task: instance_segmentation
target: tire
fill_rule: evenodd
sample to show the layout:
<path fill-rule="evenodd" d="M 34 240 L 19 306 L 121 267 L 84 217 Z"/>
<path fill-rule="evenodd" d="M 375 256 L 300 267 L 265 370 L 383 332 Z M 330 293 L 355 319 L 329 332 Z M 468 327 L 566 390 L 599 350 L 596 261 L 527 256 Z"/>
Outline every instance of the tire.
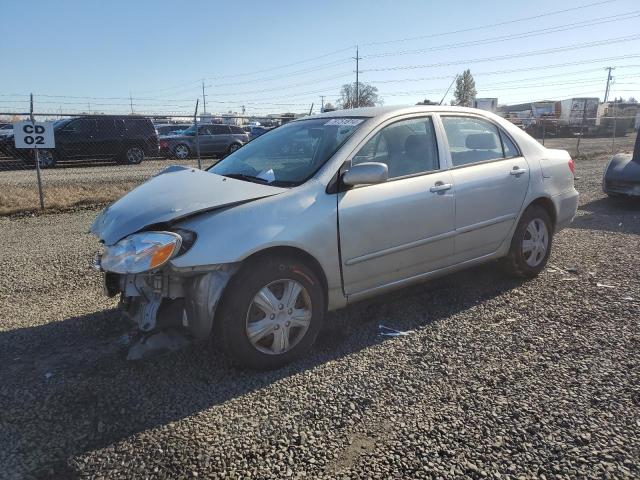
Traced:
<path fill-rule="evenodd" d="M 185 144 L 179 144 L 174 147 L 173 153 L 175 157 L 181 160 L 184 160 L 190 157 L 191 153 L 189 146 Z"/>
<path fill-rule="evenodd" d="M 52 150 L 39 150 L 38 154 L 39 156 L 39 163 L 41 169 L 50 168 L 54 168 L 57 164 L 57 157 L 56 153 Z M 35 158 L 33 164 L 35 167 Z"/>
<path fill-rule="evenodd" d="M 122 163 L 127 164 L 134 165 L 139 164 L 143 161 L 145 156 L 144 149 L 138 145 L 131 145 L 126 147 L 121 157 Z"/>
<path fill-rule="evenodd" d="M 233 153 L 243 146 L 237 143 L 232 143 L 229 147 L 227 151 L 227 155 L 229 155 Z"/>
<path fill-rule="evenodd" d="M 230 282 L 225 291 L 216 320 L 215 340 L 236 363 L 255 369 L 264 370 L 279 368 L 310 349 L 320 330 L 325 314 L 325 296 L 320 281 L 312 269 L 296 259 L 284 257 L 275 257 L 261 259 L 244 266 Z M 293 300 L 287 301 L 286 295 L 292 291 L 299 291 Z M 250 339 L 250 331 L 254 331 L 254 340 Z M 272 294 L 265 294 L 265 288 Z"/>
<path fill-rule="evenodd" d="M 537 205 L 532 205 L 526 209 L 519 222 L 513 236 L 508 256 L 505 260 L 506 267 L 512 275 L 522 278 L 535 278 L 545 267 L 551 252 L 553 233 L 553 225 L 547 210 Z"/>

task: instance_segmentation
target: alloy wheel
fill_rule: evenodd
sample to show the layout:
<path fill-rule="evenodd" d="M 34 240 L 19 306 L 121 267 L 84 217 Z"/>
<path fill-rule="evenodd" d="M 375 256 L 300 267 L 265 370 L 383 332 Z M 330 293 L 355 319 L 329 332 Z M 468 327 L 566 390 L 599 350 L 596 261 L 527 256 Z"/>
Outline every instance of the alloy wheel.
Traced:
<path fill-rule="evenodd" d="M 175 154 L 177 158 L 182 160 L 186 159 L 189 155 L 189 150 L 187 146 L 183 145 L 177 145 L 175 149 Z"/>
<path fill-rule="evenodd" d="M 132 164 L 136 164 L 140 163 L 143 159 L 144 158 L 144 154 L 143 150 L 139 147 L 131 147 L 126 151 L 126 156 L 128 163 Z"/>
<path fill-rule="evenodd" d="M 527 264 L 531 267 L 536 267 L 543 261 L 547 252 L 549 244 L 549 236 L 547 227 L 544 221 L 538 217 L 529 222 L 525 231 L 522 243 L 522 253 Z"/>

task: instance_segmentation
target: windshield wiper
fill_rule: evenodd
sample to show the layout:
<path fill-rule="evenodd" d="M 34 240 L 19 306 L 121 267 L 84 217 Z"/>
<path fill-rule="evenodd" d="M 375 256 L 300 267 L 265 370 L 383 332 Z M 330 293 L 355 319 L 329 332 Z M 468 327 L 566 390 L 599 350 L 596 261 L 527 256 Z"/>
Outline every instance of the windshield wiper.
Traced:
<path fill-rule="evenodd" d="M 263 178 L 246 174 L 240 173 L 232 173 L 230 174 L 224 174 L 225 177 L 237 179 L 252 182 L 254 183 L 269 184 L 269 181 Z"/>

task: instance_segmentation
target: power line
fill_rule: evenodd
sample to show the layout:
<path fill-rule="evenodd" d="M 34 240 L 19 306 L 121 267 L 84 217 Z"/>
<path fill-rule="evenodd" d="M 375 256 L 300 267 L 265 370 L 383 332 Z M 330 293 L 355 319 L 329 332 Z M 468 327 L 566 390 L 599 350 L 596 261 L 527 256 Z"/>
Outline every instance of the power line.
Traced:
<path fill-rule="evenodd" d="M 396 43 L 437 37 L 462 33 L 490 28 L 537 19 L 587 8 L 612 3 L 618 0 L 605 0 L 586 4 L 565 9 L 553 11 L 545 13 L 496 23 L 488 24 L 445 32 L 431 34 L 392 40 L 372 42 L 361 44 L 364 46 L 369 46 Z"/>
<path fill-rule="evenodd" d="M 636 18 L 640 16 L 640 9 L 634 11 L 610 16 L 599 19 L 588 20 L 574 23 L 513 34 L 455 43 L 426 48 L 401 51 L 384 52 L 376 54 L 365 55 L 365 58 L 377 58 L 382 57 L 424 53 L 442 50 L 487 44 L 501 42 L 507 40 L 526 38 L 539 35 L 556 33 L 574 29 L 586 27 Z"/>
<path fill-rule="evenodd" d="M 573 50 L 625 42 L 640 39 L 640 34 L 627 35 L 629 36 L 616 37 L 604 40 L 571 45 L 564 47 L 557 47 L 553 48 L 505 55 L 454 61 L 429 64 L 390 67 L 366 69 L 361 72 L 393 71 L 400 70 L 407 70 L 448 66 L 462 64 L 485 62 L 496 61 L 508 59 L 556 53 Z"/>

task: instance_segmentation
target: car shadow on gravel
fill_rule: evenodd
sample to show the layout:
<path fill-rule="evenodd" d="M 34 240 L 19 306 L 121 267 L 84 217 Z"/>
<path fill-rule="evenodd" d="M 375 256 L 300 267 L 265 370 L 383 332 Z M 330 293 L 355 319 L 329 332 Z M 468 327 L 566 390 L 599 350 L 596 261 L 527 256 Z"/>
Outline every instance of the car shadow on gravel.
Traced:
<path fill-rule="evenodd" d="M 580 214 L 575 217 L 573 222 L 569 227 L 581 229 L 635 234 L 640 236 L 640 198 L 616 197 L 612 198 L 604 197 L 589 202 L 579 207 Z"/>
<path fill-rule="evenodd" d="M 521 285 L 520 281 L 509 278 L 491 264 L 379 297 L 330 314 L 314 348 L 307 356 L 282 369 L 268 372 L 258 372 L 236 368 L 207 342 L 189 347 L 177 353 L 138 362 L 127 362 L 125 335 L 129 327 L 117 310 L 108 310 L 39 326 L 0 333 L 0 423 L 3 427 L 0 436 L 8 464 L 3 468 L 18 473 L 17 477 L 34 475 L 38 478 L 74 478 L 74 472 L 68 460 L 87 451 L 106 447 L 126 437 L 182 419 L 285 378 L 389 340 L 378 335 L 379 323 L 400 330 L 432 328 L 440 321 Z"/>

